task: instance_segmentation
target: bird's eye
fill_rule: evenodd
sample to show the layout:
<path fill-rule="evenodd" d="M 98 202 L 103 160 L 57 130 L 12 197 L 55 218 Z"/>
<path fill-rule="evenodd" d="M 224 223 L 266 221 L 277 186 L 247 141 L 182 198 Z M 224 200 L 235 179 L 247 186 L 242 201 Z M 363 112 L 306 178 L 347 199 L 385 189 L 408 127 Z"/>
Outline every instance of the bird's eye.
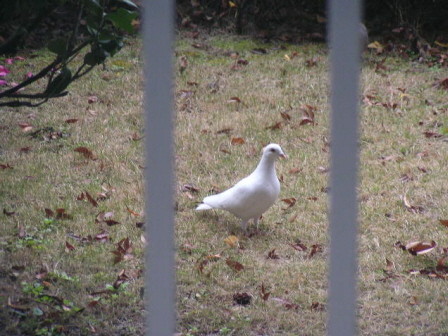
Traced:
<path fill-rule="evenodd" d="M 270 151 L 274 153 L 276 152 L 275 148 L 271 148 Z"/>

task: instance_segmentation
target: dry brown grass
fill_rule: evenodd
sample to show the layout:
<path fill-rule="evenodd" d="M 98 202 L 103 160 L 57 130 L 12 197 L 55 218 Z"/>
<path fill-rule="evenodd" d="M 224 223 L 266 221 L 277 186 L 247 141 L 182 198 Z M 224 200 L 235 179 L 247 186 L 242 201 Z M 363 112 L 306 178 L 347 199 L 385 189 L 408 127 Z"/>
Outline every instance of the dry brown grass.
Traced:
<path fill-rule="evenodd" d="M 176 76 L 176 219 L 178 332 L 183 335 L 321 335 L 325 334 L 328 248 L 327 183 L 329 122 L 327 57 L 322 45 L 287 46 L 286 51 L 246 39 L 211 36 L 200 41 L 208 47 L 194 48 L 195 41 L 181 36 L 176 43 L 176 56 L 188 58 L 188 67 Z M 12 216 L 1 215 L 1 280 L 2 328 L 11 335 L 45 333 L 56 336 L 61 324 L 68 335 L 102 335 L 141 334 L 144 329 L 141 295 L 142 278 L 130 276 L 143 267 L 142 231 L 134 224 L 144 219 L 130 215 L 126 207 L 138 213 L 143 212 L 141 140 L 134 140 L 142 135 L 140 42 L 132 42 L 105 71 L 100 69 L 73 87 L 71 95 L 36 109 L 3 109 L 0 118 L 2 133 L 0 163 L 14 166 L 0 171 L 2 209 L 15 212 Z M 442 70 L 390 57 L 386 61 L 387 70 L 375 71 L 376 56 L 368 56 L 362 71 L 362 96 L 369 96 L 361 107 L 359 213 L 359 326 L 361 335 L 442 335 L 448 332 L 444 294 L 446 279 L 410 274 L 409 270 L 434 268 L 448 243 L 446 229 L 437 222 L 448 217 L 445 167 L 447 163 L 445 138 L 425 138 L 423 131 L 446 133 L 447 114 L 446 93 L 431 86 L 435 79 L 443 77 Z M 248 238 L 241 232 L 238 219 L 227 213 L 216 211 L 195 213 L 195 204 L 214 189 L 225 189 L 252 171 L 258 162 L 262 146 L 270 142 L 279 143 L 290 158 L 277 163 L 277 172 L 282 178 L 281 199 L 296 197 L 297 203 L 289 208 L 280 200 L 263 216 L 258 233 L 250 225 Z M 52 273 L 44 292 L 73 302 L 72 310 L 54 317 L 46 325 L 33 308 L 39 307 L 46 315 L 54 310 L 54 304 L 46 306 L 36 301 L 37 295 L 24 291 L 26 284 L 43 283 L 34 277 L 42 268 Z M 436 240 L 439 247 L 427 255 L 415 256 L 394 247 L 395 241 Z M 117 293 L 96 295 L 102 299 L 94 308 L 87 305 L 95 299 L 88 294 L 113 284 L 122 268 L 128 272 L 131 279 Z M 132 241 L 134 258 L 114 265 L 112 252 L 119 240 L 126 237 Z M 30 132 L 50 126 L 70 136 L 49 141 L 29 138 Z M 108 230 L 114 242 L 83 244 L 71 237 L 97 234 L 102 226 Z M 102 187 L 114 190 L 111 196 L 94 207 L 88 202 L 75 200 L 84 190 L 95 196 L 103 191 Z M 45 223 L 45 208 L 65 208 L 75 219 Z M 99 211 L 113 211 L 119 226 L 94 223 Z M 304 105 L 315 107 L 315 125 L 300 125 Z M 81 145 L 90 148 L 99 160 L 87 160 L 73 150 Z M 235 304 L 236 293 L 247 293 L 252 299 L 248 305 Z M 249 64 L 235 67 L 236 60 L 229 51 L 235 51 Z M 17 125 L 29 121 L 35 129 L 24 134 Z M 241 263 L 245 268 L 237 271 L 225 263 L 227 259 Z M 238 238 L 238 245 L 232 248 L 224 240 L 232 234 Z M 9 299 L 12 303 L 26 306 L 29 310 L 14 310 L 6 306 Z M 404 206 L 404 195 L 412 207 L 423 211 L 414 213 Z M 250 50 L 262 47 L 268 51 L 266 55 L 254 54 Z M 291 246 L 300 243 L 307 247 L 307 251 L 298 251 Z M 244 138 L 244 145 L 232 144 L 231 138 Z M 310 257 L 311 245 L 318 245 L 322 248 Z M 76 250 L 66 251 L 65 241 L 75 246 Z M 92 95 L 99 97 L 97 102 L 89 104 L 87 100 Z M 65 124 L 68 118 L 80 119 L 76 124 Z M 194 185 L 199 191 L 185 190 L 184 185 Z M 75 307 L 86 308 L 82 314 L 74 314 Z M 397 104 L 395 109 L 385 108 L 382 103 Z M 26 237 L 18 237 L 21 226 L 26 230 Z M 317 64 L 308 67 L 306 61 L 314 58 Z M 287 123 L 280 114 L 286 113 L 292 118 Z M 280 121 L 281 129 L 268 129 Z M 228 102 L 237 96 L 242 103 Z M 386 265 L 386 258 L 394 264 L 394 268 Z M 18 150 L 28 146 L 28 153 Z"/>

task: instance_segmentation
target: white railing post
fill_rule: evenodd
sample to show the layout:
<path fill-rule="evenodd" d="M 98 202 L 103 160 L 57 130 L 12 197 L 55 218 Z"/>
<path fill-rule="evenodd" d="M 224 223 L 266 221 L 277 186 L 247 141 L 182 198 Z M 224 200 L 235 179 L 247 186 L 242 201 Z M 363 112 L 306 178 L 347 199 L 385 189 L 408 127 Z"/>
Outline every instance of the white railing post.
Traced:
<path fill-rule="evenodd" d="M 145 174 L 145 189 L 146 237 L 148 245 L 146 251 L 146 286 L 145 291 L 147 315 L 147 336 L 173 336 L 175 329 L 175 283 L 174 260 L 174 219 L 173 208 L 174 204 L 173 195 L 174 190 L 173 159 L 173 132 L 172 119 L 173 81 L 172 77 L 173 39 L 174 24 L 173 19 L 173 0 L 146 0 L 144 4 L 144 19 L 145 91 L 145 107 L 146 115 L 145 138 L 146 167 Z"/>
<path fill-rule="evenodd" d="M 357 198 L 356 190 L 357 182 L 358 146 L 357 142 L 358 130 L 358 92 L 360 49 L 359 27 L 360 13 L 360 0 L 329 0 L 330 15 L 329 28 L 331 54 L 331 175 L 330 208 L 330 231 L 331 235 L 330 252 L 329 299 L 329 310 L 328 335 L 333 336 L 351 336 L 357 333 L 356 313 L 357 283 Z"/>

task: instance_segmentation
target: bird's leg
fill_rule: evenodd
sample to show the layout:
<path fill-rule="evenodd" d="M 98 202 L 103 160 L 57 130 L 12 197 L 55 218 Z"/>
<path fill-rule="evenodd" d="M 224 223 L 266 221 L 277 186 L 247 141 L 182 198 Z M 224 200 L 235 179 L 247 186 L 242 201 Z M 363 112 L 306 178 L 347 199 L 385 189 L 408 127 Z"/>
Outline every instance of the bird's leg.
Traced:
<path fill-rule="evenodd" d="M 259 225 L 259 218 L 257 217 L 255 218 L 254 219 L 254 223 L 256 226 L 256 230 L 258 233 Z"/>
<path fill-rule="evenodd" d="M 247 226 L 248 220 L 241 220 L 241 221 L 240 225 L 242 229 L 246 232 L 247 232 Z"/>

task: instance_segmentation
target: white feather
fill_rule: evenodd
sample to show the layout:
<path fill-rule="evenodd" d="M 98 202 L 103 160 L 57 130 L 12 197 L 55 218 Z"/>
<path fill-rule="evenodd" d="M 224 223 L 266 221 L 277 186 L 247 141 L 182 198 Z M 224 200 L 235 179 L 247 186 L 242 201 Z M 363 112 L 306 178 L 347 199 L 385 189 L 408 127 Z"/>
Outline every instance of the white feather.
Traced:
<path fill-rule="evenodd" d="M 262 157 L 256 169 L 248 176 L 240 181 L 231 188 L 221 193 L 203 198 L 203 203 L 198 206 L 195 210 L 222 209 L 228 211 L 241 219 L 241 227 L 246 230 L 248 221 L 252 218 L 258 227 L 258 220 L 262 214 L 268 210 L 274 203 L 278 197 L 280 192 L 280 184 L 275 171 L 275 161 L 280 157 L 286 157 L 280 146 L 276 144 L 270 144 L 264 148 Z"/>

